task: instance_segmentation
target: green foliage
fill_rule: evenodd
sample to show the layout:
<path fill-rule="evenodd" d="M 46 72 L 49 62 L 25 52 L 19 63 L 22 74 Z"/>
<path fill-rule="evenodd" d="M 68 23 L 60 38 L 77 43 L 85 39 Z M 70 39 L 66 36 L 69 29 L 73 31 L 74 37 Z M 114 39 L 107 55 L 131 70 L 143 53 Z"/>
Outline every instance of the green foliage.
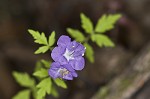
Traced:
<path fill-rule="evenodd" d="M 35 72 L 41 69 L 42 68 L 44 68 L 49 69 L 51 64 L 51 61 L 46 60 L 42 59 L 38 61 L 37 60 L 35 67 L 35 71 L 34 69 Z"/>
<path fill-rule="evenodd" d="M 49 46 L 53 46 L 53 45 L 55 42 L 55 31 L 53 31 L 49 37 Z"/>
<path fill-rule="evenodd" d="M 34 42 L 40 44 L 42 44 L 47 45 L 48 43 L 47 42 L 47 38 L 46 38 L 44 33 L 41 33 L 41 34 L 37 31 L 36 31 L 29 29 L 28 32 L 32 35 L 35 40 Z"/>
<path fill-rule="evenodd" d="M 58 98 L 59 95 L 55 87 L 53 85 L 51 89 L 51 94 L 56 98 Z"/>
<path fill-rule="evenodd" d="M 14 99 L 30 99 L 30 95 L 32 92 L 33 97 L 37 99 L 44 99 L 47 93 L 48 95 L 50 94 L 54 96 L 54 97 L 58 97 L 59 95 L 54 85 L 52 84 L 54 83 L 58 86 L 66 89 L 67 87 L 66 83 L 61 79 L 58 78 L 56 79 L 51 80 L 51 77 L 49 77 L 48 71 L 50 67 L 51 63 L 51 61 L 49 61 L 42 59 L 36 63 L 35 70 L 33 74 L 33 75 L 38 83 L 38 84 L 35 83 L 35 79 L 31 78 L 27 73 L 15 72 L 13 72 L 13 75 L 15 79 L 21 86 L 29 88 L 21 91 L 12 98 Z M 96 25 L 96 28 L 94 28 L 93 24 L 90 19 L 85 15 L 82 12 L 80 15 L 81 21 L 81 25 L 84 30 L 87 34 L 86 35 L 87 37 L 84 36 L 82 32 L 76 29 L 68 28 L 67 27 L 67 32 L 77 41 L 83 43 L 86 48 L 85 56 L 92 64 L 94 61 L 94 52 L 92 47 L 88 42 L 90 39 L 100 47 L 114 47 L 114 44 L 106 35 L 100 34 L 97 33 L 103 33 L 110 30 L 114 28 L 114 25 L 121 16 L 120 14 L 116 14 L 104 15 L 99 19 Z M 35 52 L 35 54 L 38 54 L 47 52 L 49 50 L 53 49 L 53 46 L 55 42 L 55 31 L 52 32 L 47 39 L 44 33 L 40 33 L 37 31 L 36 31 L 29 29 L 28 31 L 32 36 L 34 38 L 34 42 L 41 45 Z"/>
<path fill-rule="evenodd" d="M 118 21 L 121 16 L 121 14 L 114 14 L 104 15 L 100 18 L 99 19 L 96 25 L 95 29 L 94 30 L 93 24 L 90 19 L 91 18 L 89 18 L 85 15 L 82 13 L 80 14 L 81 22 L 81 26 L 88 35 L 86 38 L 83 34 L 83 33 L 76 29 L 68 28 L 67 27 L 67 32 L 76 40 L 80 42 L 84 43 L 84 45 L 86 48 L 86 50 L 85 55 L 88 60 L 92 63 L 94 62 L 94 52 L 92 46 L 89 45 L 88 42 L 90 39 L 94 42 L 100 47 L 112 47 L 116 46 L 114 44 L 106 35 L 98 34 L 96 33 L 103 33 L 114 28 L 115 23 Z"/>
<path fill-rule="evenodd" d="M 33 78 L 32 78 L 26 73 L 13 72 L 13 75 L 14 77 L 18 84 L 19 83 L 21 86 L 26 87 L 30 87 L 30 88 L 34 86 L 35 86 L 35 82 Z"/>
<path fill-rule="evenodd" d="M 67 87 L 67 86 L 64 81 L 58 78 L 56 79 L 54 79 L 54 81 L 56 85 L 66 89 Z"/>
<path fill-rule="evenodd" d="M 84 29 L 86 33 L 92 34 L 93 32 L 93 24 L 89 18 L 82 13 L 80 14 L 81 22 L 82 25 L 81 25 L 83 29 Z"/>
<path fill-rule="evenodd" d="M 97 98 L 103 99 L 107 98 L 106 97 L 109 93 L 109 88 L 106 86 L 104 86 L 101 88 L 100 89 L 98 92 L 98 94 L 99 94 Z"/>
<path fill-rule="evenodd" d="M 17 93 L 12 99 L 30 99 L 30 90 L 26 89 L 27 90 L 23 90 Z"/>
<path fill-rule="evenodd" d="M 48 94 L 52 93 L 51 92 L 52 85 L 51 78 L 49 77 L 44 79 L 36 86 L 38 89 L 37 94 L 37 98 L 40 99 L 44 97 L 45 97 L 46 93 Z"/>
<path fill-rule="evenodd" d="M 44 67 L 48 68 L 49 70 L 51 62 L 52 61 L 48 61 L 43 59 L 42 58 L 41 63 L 43 63 Z"/>
<path fill-rule="evenodd" d="M 95 43 L 100 47 L 104 46 L 107 47 L 114 47 L 115 46 L 113 42 L 106 36 L 101 34 L 94 34 L 94 36 L 93 34 L 91 38 L 93 42 L 97 42 Z"/>
<path fill-rule="evenodd" d="M 121 15 L 119 14 L 112 14 L 114 15 L 111 14 L 109 15 L 104 15 L 99 19 L 95 29 L 95 32 L 98 32 L 103 33 L 114 28 L 114 24 L 120 19 Z"/>
<path fill-rule="evenodd" d="M 78 30 L 70 28 L 67 28 L 67 32 L 77 41 L 82 42 L 86 39 L 85 38 L 83 34 L 83 33 Z"/>
<path fill-rule="evenodd" d="M 35 55 L 36 54 L 44 53 L 49 50 L 49 46 L 41 46 L 43 47 L 39 47 L 39 49 L 35 51 Z"/>
<path fill-rule="evenodd" d="M 44 98 L 46 95 L 46 93 L 49 94 L 53 95 L 54 97 L 58 97 L 59 95 L 56 89 L 56 87 L 55 89 L 53 85 L 52 87 L 52 83 L 51 79 L 48 74 L 48 70 L 50 67 L 51 62 L 43 59 L 39 61 L 37 61 L 35 71 L 33 74 L 39 81 L 40 83 L 36 85 L 35 84 L 35 80 L 32 78 L 26 73 L 13 72 L 13 75 L 16 80 L 21 86 L 28 87 L 30 92 L 32 92 L 33 97 L 36 99 L 44 99 Z M 20 91 L 19 93 L 14 96 L 14 99 L 25 99 L 30 99 L 30 98 L 26 91 L 25 92 Z M 62 82 L 64 81 L 60 82 L 59 86 L 63 88 L 66 88 L 65 85 L 66 84 Z M 27 95 L 26 97 L 22 96 L 24 95 Z M 24 98 L 20 98 L 20 97 L 24 97 Z M 27 97 L 28 97 L 29 98 L 26 98 Z"/>
<path fill-rule="evenodd" d="M 94 53 L 93 49 L 88 43 L 84 43 L 84 45 L 86 48 L 85 56 L 86 56 L 88 60 L 92 63 L 94 63 Z"/>
<path fill-rule="evenodd" d="M 35 65 L 34 72 L 38 71 L 39 70 L 42 68 L 42 64 L 41 61 L 37 61 Z"/>
<path fill-rule="evenodd" d="M 32 35 L 35 40 L 34 42 L 40 44 L 44 45 L 40 47 L 35 51 L 35 54 L 45 53 L 46 52 L 50 49 L 51 49 L 51 47 L 55 42 L 55 34 L 54 30 L 51 34 L 50 36 L 49 34 L 49 39 L 48 41 L 44 33 L 42 31 L 41 35 L 38 31 L 31 30 L 33 29 L 28 29 L 28 32 Z"/>
<path fill-rule="evenodd" d="M 48 75 L 48 70 L 47 69 L 41 68 L 41 69 L 33 73 L 34 76 L 41 78 L 47 77 Z"/>

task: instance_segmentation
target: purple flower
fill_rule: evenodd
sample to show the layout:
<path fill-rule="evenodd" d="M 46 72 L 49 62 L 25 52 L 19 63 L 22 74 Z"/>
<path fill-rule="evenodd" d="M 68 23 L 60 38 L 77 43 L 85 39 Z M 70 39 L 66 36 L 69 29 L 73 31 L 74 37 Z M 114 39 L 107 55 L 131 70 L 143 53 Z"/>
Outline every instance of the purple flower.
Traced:
<path fill-rule="evenodd" d="M 68 80 L 73 80 L 73 77 L 77 77 L 78 76 L 74 69 L 68 64 L 62 65 L 58 62 L 54 62 L 51 64 L 51 68 L 49 70 L 49 74 L 52 78 L 56 79 L 54 78 L 62 78 Z"/>
<path fill-rule="evenodd" d="M 73 68 L 73 69 L 78 70 L 82 70 L 84 68 L 85 62 L 84 58 L 83 57 L 85 52 L 85 48 L 82 44 L 75 41 L 71 41 L 71 40 L 72 39 L 67 36 L 63 35 L 58 39 L 57 44 L 58 46 L 53 49 L 51 55 L 52 59 L 56 62 L 59 62 L 61 66 L 62 65 L 63 65 L 67 64 Z"/>

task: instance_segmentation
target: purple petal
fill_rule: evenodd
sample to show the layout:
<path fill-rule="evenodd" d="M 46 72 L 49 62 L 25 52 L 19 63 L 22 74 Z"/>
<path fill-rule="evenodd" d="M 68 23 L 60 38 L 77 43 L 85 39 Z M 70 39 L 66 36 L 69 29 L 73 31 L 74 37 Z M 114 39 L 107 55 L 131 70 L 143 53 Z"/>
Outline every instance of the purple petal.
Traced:
<path fill-rule="evenodd" d="M 72 72 L 73 77 L 77 77 L 79 75 L 75 72 Z"/>
<path fill-rule="evenodd" d="M 71 40 L 72 39 L 67 36 L 63 35 L 58 39 L 57 44 L 59 46 L 63 46 L 63 47 L 68 45 L 71 41 Z"/>
<path fill-rule="evenodd" d="M 73 55 L 74 57 L 83 56 L 85 52 L 85 48 L 82 44 L 75 41 L 71 42 L 67 47 L 67 49 L 70 51 L 74 51 Z"/>
<path fill-rule="evenodd" d="M 67 64 L 68 64 L 68 63 L 67 59 L 63 56 L 61 56 L 57 59 L 59 60 L 55 60 L 57 61 L 62 65 Z"/>
<path fill-rule="evenodd" d="M 65 48 L 63 47 L 55 47 L 52 51 L 51 56 L 54 61 L 58 61 L 60 57 L 64 54 L 65 50 Z"/>
<path fill-rule="evenodd" d="M 52 78 L 56 79 L 57 78 L 62 78 L 68 80 L 73 80 L 73 77 L 77 77 L 77 73 L 75 71 L 71 66 L 71 65 L 68 64 L 62 65 L 61 66 L 59 62 L 53 62 L 51 65 L 50 69 L 49 70 L 49 74 Z M 68 71 L 68 74 L 65 74 L 66 70 Z"/>
<path fill-rule="evenodd" d="M 71 73 L 73 77 L 77 77 L 78 76 L 76 72 L 72 67 L 70 64 L 66 64 L 62 66 L 71 72 L 69 73 Z"/>
<path fill-rule="evenodd" d="M 73 80 L 73 77 L 71 73 L 70 73 L 66 75 L 62 78 L 68 80 Z"/>
<path fill-rule="evenodd" d="M 75 50 L 74 51 L 73 55 L 74 57 L 83 56 L 85 52 L 85 47 L 81 44 L 79 43 Z"/>
<path fill-rule="evenodd" d="M 71 72 L 74 72 L 75 71 L 70 64 L 65 64 L 62 66 Z"/>
<path fill-rule="evenodd" d="M 75 41 L 73 41 L 69 44 L 68 44 L 67 48 L 69 51 L 73 51 L 78 47 L 79 43 Z"/>
<path fill-rule="evenodd" d="M 72 67 L 73 69 L 78 70 L 82 70 L 83 69 L 85 65 L 85 61 L 83 57 L 77 57 L 73 60 L 70 60 L 69 63 Z"/>
<path fill-rule="evenodd" d="M 49 74 L 53 79 L 54 77 L 54 79 L 59 77 L 60 75 L 58 71 L 60 68 L 60 64 L 58 62 L 54 62 L 51 64 L 51 68 L 49 70 Z"/>

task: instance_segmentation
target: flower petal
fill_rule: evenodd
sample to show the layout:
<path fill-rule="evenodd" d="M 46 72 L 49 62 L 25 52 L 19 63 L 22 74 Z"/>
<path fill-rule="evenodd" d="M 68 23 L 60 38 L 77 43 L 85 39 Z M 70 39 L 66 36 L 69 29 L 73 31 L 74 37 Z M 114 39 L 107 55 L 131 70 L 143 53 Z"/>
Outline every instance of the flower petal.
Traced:
<path fill-rule="evenodd" d="M 57 78 L 62 78 L 68 80 L 73 80 L 73 77 L 77 77 L 77 73 L 75 71 L 71 66 L 70 64 L 60 65 L 60 63 L 58 62 L 54 62 L 51 64 L 51 68 L 49 70 L 49 74 L 52 78 L 56 79 Z M 67 69 L 68 73 L 66 75 L 65 73 Z"/>
<path fill-rule="evenodd" d="M 85 47 L 81 44 L 79 43 L 75 50 L 74 51 L 73 55 L 74 57 L 83 56 L 85 52 Z"/>
<path fill-rule="evenodd" d="M 74 72 L 75 71 L 70 64 L 66 64 L 62 65 L 62 66 L 71 72 Z"/>
<path fill-rule="evenodd" d="M 66 64 L 62 66 L 67 69 L 72 75 L 73 77 L 77 77 L 78 76 L 76 72 L 72 67 L 70 64 Z"/>
<path fill-rule="evenodd" d="M 58 72 L 61 67 L 59 63 L 58 62 L 54 62 L 51 64 L 51 68 L 49 70 L 49 74 L 53 79 L 54 77 L 54 79 L 59 77 L 60 76 L 59 72 Z"/>
<path fill-rule="evenodd" d="M 73 77 L 71 73 L 70 73 L 66 75 L 62 78 L 68 80 L 73 80 Z"/>
<path fill-rule="evenodd" d="M 71 40 L 72 39 L 67 36 L 63 35 L 58 39 L 57 44 L 59 46 L 63 46 L 64 47 L 68 45 L 71 41 Z"/>
<path fill-rule="evenodd" d="M 69 44 L 68 44 L 67 48 L 69 51 L 73 51 L 78 47 L 79 43 L 75 41 L 73 41 Z"/>
<path fill-rule="evenodd" d="M 52 51 L 51 56 L 54 61 L 58 61 L 61 56 L 62 56 L 65 51 L 65 47 L 55 47 Z"/>
<path fill-rule="evenodd" d="M 67 48 L 71 53 L 73 50 L 73 55 L 74 57 L 83 56 L 85 52 L 85 48 L 82 44 L 75 41 L 71 42 L 70 44 L 68 44 Z"/>
<path fill-rule="evenodd" d="M 67 59 L 63 56 L 61 56 L 57 59 L 59 60 L 55 60 L 57 61 L 62 65 L 67 64 L 68 64 L 68 63 Z"/>
<path fill-rule="evenodd" d="M 73 69 L 78 70 L 82 70 L 83 69 L 85 65 L 85 61 L 83 57 L 77 57 L 73 60 L 70 60 L 69 63 L 72 67 Z"/>
<path fill-rule="evenodd" d="M 79 75 L 75 72 L 72 72 L 73 77 L 77 77 Z"/>

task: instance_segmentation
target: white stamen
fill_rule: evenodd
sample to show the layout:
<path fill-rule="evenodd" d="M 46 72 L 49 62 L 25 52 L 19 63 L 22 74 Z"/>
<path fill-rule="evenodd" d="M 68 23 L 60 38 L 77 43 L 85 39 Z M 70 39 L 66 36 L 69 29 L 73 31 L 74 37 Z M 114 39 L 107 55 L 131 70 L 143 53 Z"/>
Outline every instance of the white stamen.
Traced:
<path fill-rule="evenodd" d="M 61 74 L 62 78 L 63 77 L 67 75 L 68 73 L 69 75 L 69 71 L 65 68 L 61 69 L 60 68 L 58 72 Z"/>
<path fill-rule="evenodd" d="M 74 59 L 73 55 L 74 51 L 69 51 L 67 48 L 65 52 L 63 55 L 67 60 L 68 62 L 70 59 Z"/>

